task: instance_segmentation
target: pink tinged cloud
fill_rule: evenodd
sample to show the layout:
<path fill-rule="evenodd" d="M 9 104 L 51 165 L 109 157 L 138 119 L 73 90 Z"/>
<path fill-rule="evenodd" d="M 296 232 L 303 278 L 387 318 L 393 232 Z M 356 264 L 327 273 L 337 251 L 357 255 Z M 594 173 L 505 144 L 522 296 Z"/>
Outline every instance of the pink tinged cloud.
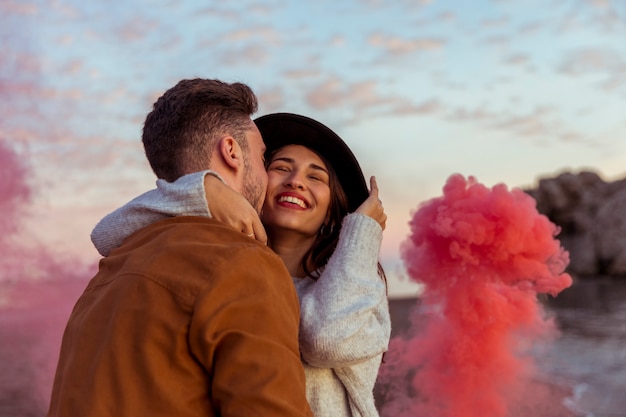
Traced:
<path fill-rule="evenodd" d="M 36 4 L 28 4 L 28 3 L 9 0 L 5 0 L 0 3 L 0 9 L 5 16 L 10 15 L 35 15 L 39 13 L 40 9 Z"/>
<path fill-rule="evenodd" d="M 369 36 L 368 43 L 373 46 L 380 48 L 393 55 L 402 55 L 418 51 L 424 51 L 441 50 L 445 45 L 445 41 L 438 39 L 430 39 L 426 38 L 422 39 L 409 39 L 390 36 L 376 33 Z"/>
<path fill-rule="evenodd" d="M 508 190 L 502 183 L 489 189 L 471 177 L 467 179 L 457 174 L 449 178 L 443 190 L 443 196 L 423 204 L 414 215 L 410 223 L 412 233 L 402 246 L 402 256 L 411 279 L 423 285 L 424 290 L 420 298 L 419 315 L 415 315 L 411 337 L 392 339 L 387 363 L 382 367 L 381 380 L 389 385 L 388 397 L 382 414 L 386 416 L 475 417 L 509 417 L 527 380 L 534 374 L 533 360 L 526 350 L 536 341 L 545 340 L 556 332 L 552 321 L 547 319 L 537 296 L 544 293 L 554 296 L 572 284 L 571 277 L 563 271 L 569 262 L 568 254 L 556 239 L 558 228 L 536 210 L 535 201 L 519 189 Z"/>

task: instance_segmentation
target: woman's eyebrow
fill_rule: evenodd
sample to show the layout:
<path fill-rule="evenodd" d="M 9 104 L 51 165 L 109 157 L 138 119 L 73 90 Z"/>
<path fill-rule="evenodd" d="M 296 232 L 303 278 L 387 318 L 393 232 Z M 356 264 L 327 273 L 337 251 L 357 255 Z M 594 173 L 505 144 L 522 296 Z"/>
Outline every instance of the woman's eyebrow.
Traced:
<path fill-rule="evenodd" d="M 328 170 L 323 167 L 316 164 L 311 163 L 310 165 L 309 163 L 309 167 L 316 170 L 320 170 L 328 174 Z"/>
<path fill-rule="evenodd" d="M 292 158 L 284 157 L 276 157 L 278 158 L 274 158 L 271 162 L 272 163 L 277 161 L 281 161 L 289 163 L 293 163 L 295 162 Z"/>
<path fill-rule="evenodd" d="M 279 161 L 288 163 L 292 164 L 296 163 L 294 159 L 289 157 L 277 157 L 270 162 L 270 164 Z M 319 165 L 312 163 L 310 165 L 309 163 L 309 168 L 322 171 L 328 174 L 328 170 L 325 168 Z"/>

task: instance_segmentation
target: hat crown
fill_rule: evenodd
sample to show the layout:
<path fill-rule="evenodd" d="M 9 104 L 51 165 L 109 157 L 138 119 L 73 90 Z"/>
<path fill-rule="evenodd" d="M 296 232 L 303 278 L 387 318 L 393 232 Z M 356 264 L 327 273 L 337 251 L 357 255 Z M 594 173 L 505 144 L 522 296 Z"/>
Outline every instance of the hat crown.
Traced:
<path fill-rule="evenodd" d="M 288 145 L 302 145 L 316 152 L 326 159 L 336 173 L 341 184 L 348 198 L 350 212 L 354 212 L 368 196 L 369 192 L 360 166 L 356 158 L 348 146 L 335 132 L 325 125 L 311 118 L 297 114 L 289 113 L 273 113 L 255 119 L 256 124 L 262 136 L 267 148 L 266 155 L 272 154 L 276 150 Z"/>

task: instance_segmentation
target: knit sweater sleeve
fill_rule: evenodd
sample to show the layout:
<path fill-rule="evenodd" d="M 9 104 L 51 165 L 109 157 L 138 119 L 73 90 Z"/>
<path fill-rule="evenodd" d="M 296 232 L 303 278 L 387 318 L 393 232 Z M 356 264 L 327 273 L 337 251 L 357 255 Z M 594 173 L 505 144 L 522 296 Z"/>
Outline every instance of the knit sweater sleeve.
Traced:
<path fill-rule="evenodd" d="M 157 188 L 140 195 L 121 207 L 105 216 L 93 229 L 91 235 L 91 241 L 102 256 L 108 256 L 111 251 L 121 245 L 126 238 L 135 232 L 151 224 L 169 217 L 178 216 L 200 216 L 211 217 L 204 189 L 204 177 L 209 174 L 221 178 L 215 171 L 206 170 L 183 176 L 171 183 L 161 179 L 157 180 L 156 184 Z"/>
<path fill-rule="evenodd" d="M 382 234 L 381 226 L 370 217 L 356 213 L 345 216 L 337 247 L 317 281 L 307 279 L 298 285 L 301 305 L 301 332 L 300 336 L 301 350 L 304 360 L 312 366 L 338 368 L 361 362 L 378 355 L 387 350 L 391 328 L 389 310 L 385 283 L 378 273 L 377 266 Z"/>

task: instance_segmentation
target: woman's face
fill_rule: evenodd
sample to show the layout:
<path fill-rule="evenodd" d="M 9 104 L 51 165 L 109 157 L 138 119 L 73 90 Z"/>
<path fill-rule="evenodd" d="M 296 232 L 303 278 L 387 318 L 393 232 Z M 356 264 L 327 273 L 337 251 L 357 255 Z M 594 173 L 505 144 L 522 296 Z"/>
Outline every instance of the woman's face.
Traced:
<path fill-rule="evenodd" d="M 308 236 L 316 236 L 327 217 L 331 198 L 329 182 L 330 178 L 326 165 L 316 153 L 301 145 L 287 145 L 276 152 L 270 161 L 268 167 L 268 188 L 262 212 L 262 219 L 265 226 L 269 231 L 275 232 L 281 229 L 299 232 Z"/>

